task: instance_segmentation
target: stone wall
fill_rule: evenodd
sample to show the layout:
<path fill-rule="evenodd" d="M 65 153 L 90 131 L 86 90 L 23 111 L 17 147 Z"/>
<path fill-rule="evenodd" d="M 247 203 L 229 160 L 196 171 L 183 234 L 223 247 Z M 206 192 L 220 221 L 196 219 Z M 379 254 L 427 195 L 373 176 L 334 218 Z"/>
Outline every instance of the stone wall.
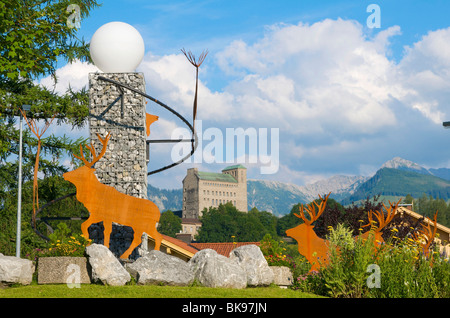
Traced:
<path fill-rule="evenodd" d="M 96 133 L 103 137 L 110 131 L 111 135 L 105 155 L 95 165 L 97 178 L 104 184 L 115 187 L 119 192 L 142 198 L 147 198 L 147 156 L 145 123 L 146 119 L 145 98 L 140 95 L 123 87 L 123 117 L 121 100 L 117 100 L 112 107 L 108 108 L 121 94 L 120 88 L 110 82 L 99 80 L 97 76 L 102 76 L 122 83 L 139 90 L 145 92 L 145 81 L 142 73 L 90 73 L 89 78 L 90 115 L 89 123 L 90 139 L 94 144 L 96 151 L 100 152 L 101 146 Z"/>
<path fill-rule="evenodd" d="M 97 78 L 102 76 L 124 84 L 145 93 L 145 80 L 142 73 L 90 73 L 89 78 L 89 109 L 90 113 L 89 124 L 90 139 L 93 143 L 97 153 L 101 151 L 102 145 L 98 139 L 97 134 L 104 138 L 109 131 L 111 135 L 105 155 L 95 164 L 96 175 L 100 182 L 128 195 L 147 199 L 147 180 L 146 113 L 146 107 L 145 98 L 139 94 L 125 88 L 121 88 L 114 84 Z M 114 224 L 110 239 L 110 250 L 117 256 L 121 255 L 128 247 L 132 241 L 134 232 L 131 227 Z M 102 222 L 90 225 L 89 232 L 90 238 L 96 243 L 103 243 L 103 225 Z M 122 102 L 119 98 L 123 91 L 123 108 Z M 137 249 L 131 256 L 137 258 Z"/>

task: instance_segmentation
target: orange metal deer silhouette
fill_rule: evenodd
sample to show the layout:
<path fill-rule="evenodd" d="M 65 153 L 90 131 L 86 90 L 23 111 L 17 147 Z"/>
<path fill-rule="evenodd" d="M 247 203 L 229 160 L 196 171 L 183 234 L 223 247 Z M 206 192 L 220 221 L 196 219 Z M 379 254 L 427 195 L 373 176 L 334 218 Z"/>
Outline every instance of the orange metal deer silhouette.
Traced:
<path fill-rule="evenodd" d="M 374 235 L 374 241 L 380 244 L 384 242 L 384 240 L 382 237 L 383 232 L 382 231 L 392 220 L 396 214 L 397 209 L 401 199 L 395 204 L 395 205 L 389 201 L 390 208 L 387 208 L 383 202 L 382 204 L 387 213 L 386 218 L 385 217 L 383 211 L 376 211 L 370 210 L 368 213 L 368 217 L 369 223 L 361 227 L 365 227 L 370 226 L 370 230 L 360 235 L 363 239 L 367 239 L 371 233 Z M 377 221 L 373 220 L 373 215 L 375 215 Z M 375 227 L 375 222 L 379 224 Z"/>
<path fill-rule="evenodd" d="M 311 271 L 319 269 L 321 265 L 326 265 L 328 262 L 328 241 L 317 236 L 313 229 L 315 227 L 311 224 L 318 219 L 325 210 L 326 204 L 331 192 L 323 198 L 319 195 L 321 202 L 319 205 L 316 201 L 314 201 L 308 205 L 306 209 L 309 215 L 309 220 L 304 213 L 305 208 L 303 203 L 299 209 L 301 214 L 293 214 L 304 221 L 304 223 L 286 231 L 287 235 L 294 238 L 298 243 L 298 247 L 299 253 L 303 255 L 309 261 L 312 266 Z M 395 205 L 390 202 L 390 209 L 383 205 L 387 212 L 386 218 L 384 218 L 384 213 L 381 211 L 368 211 L 369 224 L 364 226 L 371 226 L 371 230 L 366 232 L 361 235 L 362 239 L 367 239 L 370 233 L 374 233 L 374 239 L 384 243 L 381 230 L 392 220 L 395 215 L 398 205 L 401 200 Z M 375 215 L 378 221 L 378 226 L 374 226 L 373 213 Z M 316 213 L 316 206 L 318 210 Z"/>
<path fill-rule="evenodd" d="M 91 167 L 105 154 L 108 141 L 111 135 L 109 133 L 103 140 L 97 133 L 97 135 L 103 146 L 99 155 L 96 154 L 93 144 L 85 146 L 91 151 L 93 161 L 89 162 L 84 158 L 82 147 L 80 144 L 81 158 L 73 153 L 73 156 L 83 161 L 84 165 L 63 175 L 64 179 L 72 183 L 76 186 L 77 191 L 76 198 L 81 201 L 90 213 L 89 217 L 81 226 L 82 233 L 87 238 L 89 237 L 88 228 L 91 224 L 103 221 L 104 229 L 104 245 L 109 247 L 110 235 L 112 231 L 112 222 L 118 223 L 124 226 L 129 226 L 133 228 L 134 232 L 134 237 L 130 247 L 119 257 L 127 258 L 140 243 L 141 236 L 144 232 L 155 239 L 155 249 L 159 250 L 162 239 L 162 235 L 156 231 L 156 224 L 160 218 L 160 212 L 157 206 L 149 200 L 138 198 L 121 193 L 114 188 L 100 183 L 94 173 L 95 169 Z"/>
<path fill-rule="evenodd" d="M 431 245 L 434 241 L 436 235 L 437 225 L 437 216 L 438 212 L 436 212 L 433 220 L 427 217 L 429 221 L 433 222 L 433 229 L 431 229 L 430 224 L 430 223 L 425 224 L 423 223 L 421 224 L 422 228 L 417 231 L 419 232 L 414 235 L 415 239 L 421 242 L 421 246 L 422 246 L 425 257 L 429 257 L 433 260 L 433 256 L 432 252 L 430 256 L 430 249 Z"/>
<path fill-rule="evenodd" d="M 314 201 L 308 205 L 306 209 L 310 218 L 305 218 L 304 209 L 305 211 L 303 203 L 300 208 L 300 214 L 293 214 L 304 221 L 304 223 L 286 231 L 287 235 L 294 238 L 298 243 L 298 247 L 299 253 L 303 255 L 310 263 L 312 265 L 311 270 L 318 270 L 320 266 L 319 261 L 322 263 L 327 263 L 327 258 L 328 248 L 326 240 L 319 238 L 314 231 L 312 223 L 319 218 L 325 209 L 328 198 L 331 193 L 330 193 L 323 198 L 319 195 L 321 201 L 320 205 Z M 317 213 L 315 205 L 318 209 Z"/>

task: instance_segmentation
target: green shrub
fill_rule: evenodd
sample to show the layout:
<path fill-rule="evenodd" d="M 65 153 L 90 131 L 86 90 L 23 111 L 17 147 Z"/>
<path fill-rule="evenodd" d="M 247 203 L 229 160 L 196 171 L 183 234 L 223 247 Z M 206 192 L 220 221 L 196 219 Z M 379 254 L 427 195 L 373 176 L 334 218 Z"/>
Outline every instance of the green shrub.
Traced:
<path fill-rule="evenodd" d="M 82 234 L 72 234 L 70 230 L 65 223 L 59 223 L 56 230 L 51 234 L 49 235 L 50 241 L 46 250 L 41 251 L 36 255 L 39 257 L 64 256 L 76 256 L 80 257 L 84 255 L 85 248 L 90 244 L 91 240 L 84 238 Z"/>
<path fill-rule="evenodd" d="M 434 249 L 430 257 L 425 257 L 420 241 L 409 238 L 401 240 L 393 235 L 391 240 L 381 244 L 375 242 L 371 234 L 366 240 L 359 237 L 353 237 L 350 231 L 339 224 L 335 229 L 330 228 L 327 238 L 329 243 L 329 261 L 327 265 L 323 265 L 318 272 L 312 272 L 298 276 L 298 287 L 301 291 L 313 293 L 320 295 L 335 297 L 417 298 L 431 298 L 435 297 L 446 298 L 450 297 L 450 263 Z M 374 285 L 372 280 L 375 276 L 379 283 Z M 375 267 L 379 272 L 372 271 Z"/>
<path fill-rule="evenodd" d="M 292 246 L 288 246 L 285 242 L 281 240 L 274 240 L 270 234 L 266 234 L 260 243 L 260 248 L 263 254 L 267 261 L 269 266 L 284 266 L 289 267 L 293 275 L 294 283 L 293 288 L 298 290 L 296 282 L 299 276 L 304 274 L 308 272 L 311 266 L 305 258 L 299 254 L 296 247 Z"/>

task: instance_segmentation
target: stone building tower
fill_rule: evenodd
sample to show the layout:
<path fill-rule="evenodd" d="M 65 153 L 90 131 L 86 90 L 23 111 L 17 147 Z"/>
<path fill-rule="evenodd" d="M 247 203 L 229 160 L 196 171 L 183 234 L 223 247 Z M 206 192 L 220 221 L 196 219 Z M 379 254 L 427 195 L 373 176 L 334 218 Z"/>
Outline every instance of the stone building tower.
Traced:
<path fill-rule="evenodd" d="M 182 218 L 187 219 L 199 219 L 202 215 L 203 209 L 211 207 L 217 207 L 221 204 L 230 203 L 234 205 L 239 211 L 248 212 L 247 201 L 247 183 L 246 168 L 242 165 L 227 166 L 221 173 L 202 172 L 195 168 L 188 169 L 186 177 L 183 180 L 183 197 Z"/>

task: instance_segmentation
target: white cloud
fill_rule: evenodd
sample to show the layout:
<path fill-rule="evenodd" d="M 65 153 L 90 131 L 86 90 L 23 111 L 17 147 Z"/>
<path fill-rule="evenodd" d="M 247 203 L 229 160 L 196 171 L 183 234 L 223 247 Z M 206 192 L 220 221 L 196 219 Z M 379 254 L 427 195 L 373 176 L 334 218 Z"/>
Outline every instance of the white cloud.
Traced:
<path fill-rule="evenodd" d="M 57 94 L 64 94 L 70 86 L 75 92 L 83 88 L 88 86 L 88 74 L 94 72 L 99 72 L 98 68 L 94 65 L 84 62 L 76 61 L 70 64 L 67 64 L 56 71 L 57 82 L 56 85 L 52 77 L 48 76 L 40 80 L 38 83 L 46 87 L 50 90 L 54 90 Z"/>
<path fill-rule="evenodd" d="M 439 111 L 438 108 L 439 105 L 437 101 L 433 101 L 429 103 L 415 103 L 411 106 L 415 109 L 419 110 L 424 116 L 432 121 L 436 124 L 441 124 L 444 120 L 444 116 L 443 112 Z"/>
<path fill-rule="evenodd" d="M 226 91 L 234 97 L 235 102 L 230 112 L 235 114 L 239 103 L 246 111 L 240 116 L 243 121 L 254 122 L 256 118 L 264 125 L 276 124 L 289 130 L 293 133 L 319 133 L 329 128 L 354 133 L 375 133 L 380 130 L 396 124 L 396 117 L 387 104 L 392 97 L 400 97 L 403 93 L 402 88 L 395 83 L 393 76 L 394 65 L 385 55 L 389 37 L 398 34 L 398 26 L 386 30 L 374 39 L 367 39 L 363 33 L 362 26 L 353 21 L 335 20 L 327 20 L 310 25 L 276 25 L 259 41 L 251 45 L 239 41 L 231 43 L 223 52 L 217 54 L 218 62 L 225 72 L 233 74 L 247 74 L 243 79 L 231 84 Z"/>
<path fill-rule="evenodd" d="M 280 127 L 280 166 L 277 174 L 266 176 L 277 180 L 301 184 L 329 176 L 333 171 L 347 171 L 354 174 L 371 172 L 388 156 L 405 156 L 424 153 L 433 143 L 418 146 L 407 144 L 425 140 L 421 126 L 437 125 L 450 114 L 445 108 L 450 97 L 450 29 L 431 31 L 421 39 L 405 49 L 404 56 L 397 64 L 390 59 L 390 39 L 401 34 L 398 25 L 379 31 L 373 38 L 366 35 L 362 25 L 354 21 L 327 19 L 310 25 L 301 23 L 295 25 L 279 24 L 268 27 L 266 33 L 257 41 L 250 43 L 239 40 L 228 44 L 214 56 L 208 56 L 208 62 L 200 68 L 198 119 L 203 120 L 203 129 L 218 127 L 225 133 L 225 127 Z M 137 70 L 145 75 L 148 94 L 174 108 L 191 121 L 195 84 L 195 70 L 182 53 L 157 57 L 149 52 Z M 78 63 L 57 70 L 60 80 L 58 90 L 62 92 L 69 81 L 74 88 L 87 84 L 87 73 L 93 71 L 89 65 Z M 173 130 L 181 125 L 169 114 L 149 106 L 148 111 L 160 115 L 160 120 L 152 126 L 153 137 L 168 138 Z M 226 78 L 228 83 L 219 90 L 212 90 L 204 78 Z M 177 181 L 187 166 L 182 165 L 161 175 L 165 183 L 172 173 Z M 48 85 L 49 78 L 40 82 Z M 207 165 L 200 169 L 211 170 Z M 431 135 L 431 140 L 439 135 Z"/>
<path fill-rule="evenodd" d="M 367 37 L 361 24 L 354 21 L 328 19 L 311 25 L 300 23 L 296 25 L 278 24 L 267 28 L 266 34 L 254 43 L 247 43 L 241 40 L 232 42 L 212 58 L 226 78 L 232 78 L 221 91 L 211 91 L 201 75 L 209 70 L 200 69 L 199 103 L 198 118 L 204 120 L 204 124 L 219 127 L 278 127 L 283 138 L 280 149 L 281 166 L 278 173 L 272 177 L 300 182 L 313 179 L 304 177 L 309 174 L 321 176 L 328 173 L 294 173 L 321 163 L 333 161 L 327 165 L 337 167 L 343 164 L 340 160 L 349 160 L 343 169 L 348 171 L 353 161 L 354 173 L 360 173 L 375 165 L 373 158 L 382 151 L 391 152 L 399 151 L 398 146 L 389 143 L 389 139 L 406 140 L 420 130 L 409 131 L 405 118 L 413 119 L 413 122 L 428 121 L 433 124 L 440 123 L 446 114 L 442 107 L 450 73 L 450 62 L 445 53 L 449 44 L 449 29 L 431 32 L 411 47 L 406 49 L 404 58 L 397 64 L 390 59 L 390 39 L 401 34 L 399 26 L 394 26 L 379 32 L 373 37 Z M 159 57 L 147 55 L 141 67 L 146 76 L 148 86 L 171 105 L 182 108 L 184 112 L 191 112 L 194 89 L 194 70 L 181 54 Z M 385 144 L 384 149 L 370 149 L 381 145 L 381 139 Z M 371 158 L 369 162 L 360 161 Z"/>

